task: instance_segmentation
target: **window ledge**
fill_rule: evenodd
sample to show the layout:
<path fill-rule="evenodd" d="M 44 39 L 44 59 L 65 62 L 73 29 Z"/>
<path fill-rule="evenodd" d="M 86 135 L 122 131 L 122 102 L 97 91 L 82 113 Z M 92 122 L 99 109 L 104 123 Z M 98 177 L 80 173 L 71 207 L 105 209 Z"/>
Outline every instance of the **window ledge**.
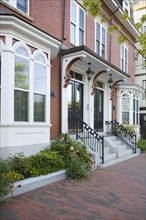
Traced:
<path fill-rule="evenodd" d="M 3 1 L 1 1 L 1 4 L 7 7 L 15 12 L 19 13 L 20 15 L 27 19 L 31 21 L 33 21 L 33 18 L 26 13 L 25 13 L 18 9 L 12 6 L 8 3 Z"/>
<path fill-rule="evenodd" d="M 0 123 L 1 128 L 4 127 L 48 127 L 48 128 L 52 126 L 52 124 L 35 123 L 31 124 L 29 122 L 27 123 L 28 122 L 24 123 L 20 122 L 21 123 L 17 122 L 19 123 L 7 124 Z"/>

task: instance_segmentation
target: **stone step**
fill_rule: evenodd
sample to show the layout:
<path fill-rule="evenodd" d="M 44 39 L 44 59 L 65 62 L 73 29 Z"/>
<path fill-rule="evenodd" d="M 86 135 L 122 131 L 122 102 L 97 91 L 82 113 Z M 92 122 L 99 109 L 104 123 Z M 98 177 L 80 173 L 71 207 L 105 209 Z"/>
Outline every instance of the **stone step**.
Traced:
<path fill-rule="evenodd" d="M 128 155 L 133 154 L 133 150 L 131 149 L 126 149 L 124 150 L 120 150 L 118 154 L 118 157 L 122 157 Z"/>
<path fill-rule="evenodd" d="M 110 160 L 116 159 L 117 158 L 116 153 L 108 153 L 110 154 L 106 154 L 104 158 L 105 163 Z"/>
<path fill-rule="evenodd" d="M 108 154 L 110 151 L 110 147 L 104 147 L 104 154 Z"/>

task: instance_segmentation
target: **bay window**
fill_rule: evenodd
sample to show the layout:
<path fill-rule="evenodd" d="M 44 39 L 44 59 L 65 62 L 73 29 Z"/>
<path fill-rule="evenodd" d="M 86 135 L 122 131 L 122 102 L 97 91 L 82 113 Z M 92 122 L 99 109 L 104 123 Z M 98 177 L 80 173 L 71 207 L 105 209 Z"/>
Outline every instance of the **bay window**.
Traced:
<path fill-rule="evenodd" d="M 46 62 L 44 57 L 40 52 L 35 54 L 31 67 L 31 72 L 30 69 L 30 58 L 25 48 L 21 46 L 20 46 L 16 49 L 15 54 L 15 70 L 14 91 L 14 121 L 19 122 L 31 122 L 29 121 L 38 122 L 45 122 L 46 104 L 46 87 L 47 73 L 46 75 L 47 67 Z"/>
<path fill-rule="evenodd" d="M 122 124 L 129 124 L 129 118 L 130 104 L 130 98 L 128 93 L 123 93 L 122 98 Z"/>
<path fill-rule="evenodd" d="M 29 91 L 29 63 L 27 51 L 22 47 L 18 47 L 16 51 L 15 60 L 15 82 L 14 101 L 14 120 L 17 121 L 28 121 L 28 109 Z"/>

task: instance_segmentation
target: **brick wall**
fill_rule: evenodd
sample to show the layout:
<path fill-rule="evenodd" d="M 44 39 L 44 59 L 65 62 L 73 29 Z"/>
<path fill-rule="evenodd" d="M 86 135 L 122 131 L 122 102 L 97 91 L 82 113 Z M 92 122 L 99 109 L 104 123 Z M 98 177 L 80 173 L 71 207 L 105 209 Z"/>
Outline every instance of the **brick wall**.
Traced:
<path fill-rule="evenodd" d="M 61 70 L 59 57 L 56 57 L 51 63 L 52 67 L 51 68 L 51 90 L 54 91 L 55 95 L 55 97 L 51 97 L 51 125 L 52 123 L 51 132 L 51 139 L 57 138 L 60 134 L 61 129 L 60 125 L 61 127 Z"/>

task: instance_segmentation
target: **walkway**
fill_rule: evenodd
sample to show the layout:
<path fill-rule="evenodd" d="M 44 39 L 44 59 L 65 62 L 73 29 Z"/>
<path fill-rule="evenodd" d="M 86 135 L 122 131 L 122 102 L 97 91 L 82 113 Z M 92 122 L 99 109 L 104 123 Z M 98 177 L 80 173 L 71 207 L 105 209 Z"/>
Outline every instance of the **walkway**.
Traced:
<path fill-rule="evenodd" d="M 146 218 L 146 153 L 121 163 L 102 169 L 98 169 L 92 173 L 91 179 L 87 181 L 78 182 L 70 180 L 64 180 L 24 194 L 15 198 L 13 202 L 6 204 L 0 206 L 0 219 L 3 220 L 145 220 Z"/>

